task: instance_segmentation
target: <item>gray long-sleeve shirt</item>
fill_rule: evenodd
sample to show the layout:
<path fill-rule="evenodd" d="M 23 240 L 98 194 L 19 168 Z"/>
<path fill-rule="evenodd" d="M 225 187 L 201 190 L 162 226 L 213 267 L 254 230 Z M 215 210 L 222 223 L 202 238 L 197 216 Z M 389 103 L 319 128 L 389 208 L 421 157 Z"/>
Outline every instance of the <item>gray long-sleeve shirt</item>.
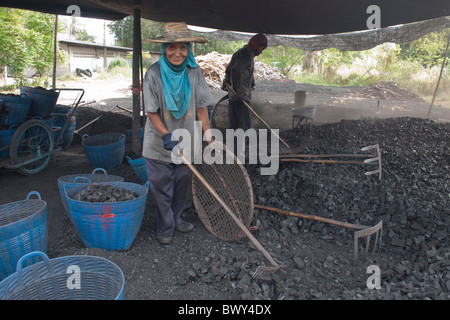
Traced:
<path fill-rule="evenodd" d="M 179 119 L 175 119 L 167 108 L 164 97 L 164 93 L 161 76 L 160 65 L 156 62 L 147 70 L 144 80 L 143 87 L 143 91 L 145 107 L 146 112 L 159 112 L 162 121 L 171 134 L 178 129 L 184 129 L 191 134 L 191 150 L 195 150 L 194 145 L 194 133 L 196 133 L 194 126 L 196 120 L 196 108 L 206 107 L 213 104 L 213 99 L 203 74 L 199 67 L 193 68 L 188 67 L 188 75 L 191 86 L 191 97 L 188 108 L 185 115 Z M 163 148 L 162 137 L 152 124 L 150 120 L 146 120 L 145 130 L 142 155 L 148 158 L 169 162 L 173 162 L 171 158 L 171 152 Z M 189 156 L 193 159 L 193 153 Z M 195 147 L 198 149 L 198 143 Z M 201 140 L 199 145 L 201 146 Z"/>

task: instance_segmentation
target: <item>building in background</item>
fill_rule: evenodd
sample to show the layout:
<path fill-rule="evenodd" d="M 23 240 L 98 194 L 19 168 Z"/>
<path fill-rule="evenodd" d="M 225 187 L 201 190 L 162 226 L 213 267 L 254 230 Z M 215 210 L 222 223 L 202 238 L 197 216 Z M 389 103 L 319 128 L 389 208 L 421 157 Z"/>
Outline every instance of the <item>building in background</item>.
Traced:
<path fill-rule="evenodd" d="M 109 64 L 116 59 L 120 58 L 126 60 L 131 65 L 131 55 L 133 50 L 132 48 L 101 44 L 78 40 L 63 39 L 59 40 L 59 48 L 66 52 L 68 57 L 67 61 L 64 63 L 59 63 L 56 72 L 57 77 L 69 73 L 74 73 L 77 68 L 82 69 L 88 69 L 92 72 L 106 70 Z M 151 52 L 150 57 L 146 54 L 144 59 L 145 61 L 144 65 L 154 63 L 160 58 L 161 54 L 160 52 Z"/>

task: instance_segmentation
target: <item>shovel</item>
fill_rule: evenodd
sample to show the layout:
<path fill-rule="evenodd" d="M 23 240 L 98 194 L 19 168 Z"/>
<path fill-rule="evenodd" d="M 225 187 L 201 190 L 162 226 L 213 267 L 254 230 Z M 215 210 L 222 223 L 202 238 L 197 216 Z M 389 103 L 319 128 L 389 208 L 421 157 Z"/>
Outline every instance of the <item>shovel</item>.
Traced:
<path fill-rule="evenodd" d="M 248 229 L 228 206 L 225 202 L 200 173 L 189 161 L 178 148 L 178 154 L 183 161 L 189 168 L 198 179 L 207 189 L 220 204 L 224 208 L 227 213 L 261 253 L 266 257 L 273 266 L 271 267 L 259 266 L 256 270 L 252 276 L 252 278 L 258 278 L 267 276 L 272 274 L 278 271 L 281 267 L 270 255 L 250 232 Z"/>

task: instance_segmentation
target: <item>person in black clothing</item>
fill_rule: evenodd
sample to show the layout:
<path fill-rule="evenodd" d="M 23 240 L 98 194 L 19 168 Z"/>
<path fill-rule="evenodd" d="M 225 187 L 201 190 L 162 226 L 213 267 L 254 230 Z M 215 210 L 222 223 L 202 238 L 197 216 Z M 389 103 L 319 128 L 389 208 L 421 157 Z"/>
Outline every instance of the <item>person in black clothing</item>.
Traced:
<path fill-rule="evenodd" d="M 254 73 L 254 57 L 260 55 L 267 46 L 268 41 L 265 35 L 259 33 L 252 37 L 249 42 L 245 46 L 234 53 L 226 69 L 223 84 L 221 90 L 230 91 L 225 84 L 228 84 L 233 89 L 236 95 L 229 91 L 229 101 L 228 115 L 230 128 L 235 130 L 237 129 L 248 130 L 251 126 L 250 112 L 243 102 L 244 100 L 249 104 L 251 100 L 251 91 L 255 88 Z M 238 155 L 237 150 L 235 144 L 235 154 Z"/>

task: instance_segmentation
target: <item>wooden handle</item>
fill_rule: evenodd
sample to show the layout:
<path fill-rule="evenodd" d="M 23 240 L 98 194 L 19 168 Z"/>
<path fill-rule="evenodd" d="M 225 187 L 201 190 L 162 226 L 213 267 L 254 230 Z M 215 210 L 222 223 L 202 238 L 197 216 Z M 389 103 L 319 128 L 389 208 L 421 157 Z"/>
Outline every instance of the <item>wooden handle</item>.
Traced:
<path fill-rule="evenodd" d="M 290 216 L 312 220 L 318 221 L 330 224 L 347 228 L 352 229 L 363 230 L 371 227 L 368 226 L 360 225 L 343 222 L 330 219 L 322 217 L 312 215 L 296 213 L 283 210 L 275 208 L 254 204 L 254 208 L 280 213 L 285 215 Z"/>
<path fill-rule="evenodd" d="M 277 134 L 273 131 L 270 127 L 253 109 L 246 101 L 242 100 L 241 100 L 244 104 L 260 121 L 277 137 L 286 147 L 290 148 L 290 146 Z M 236 93 L 229 84 L 225 83 L 225 84 L 232 93 L 236 96 L 238 95 Z"/>
<path fill-rule="evenodd" d="M 217 193 L 198 171 L 184 156 L 182 152 L 178 149 L 178 153 L 180 157 L 190 169 L 194 174 L 222 206 L 229 215 L 251 241 L 260 252 L 270 261 L 270 263 L 276 267 L 280 267 L 279 266 L 266 250 L 265 250 L 257 240 L 250 232 L 247 228 L 238 218 L 221 198 Z"/>

